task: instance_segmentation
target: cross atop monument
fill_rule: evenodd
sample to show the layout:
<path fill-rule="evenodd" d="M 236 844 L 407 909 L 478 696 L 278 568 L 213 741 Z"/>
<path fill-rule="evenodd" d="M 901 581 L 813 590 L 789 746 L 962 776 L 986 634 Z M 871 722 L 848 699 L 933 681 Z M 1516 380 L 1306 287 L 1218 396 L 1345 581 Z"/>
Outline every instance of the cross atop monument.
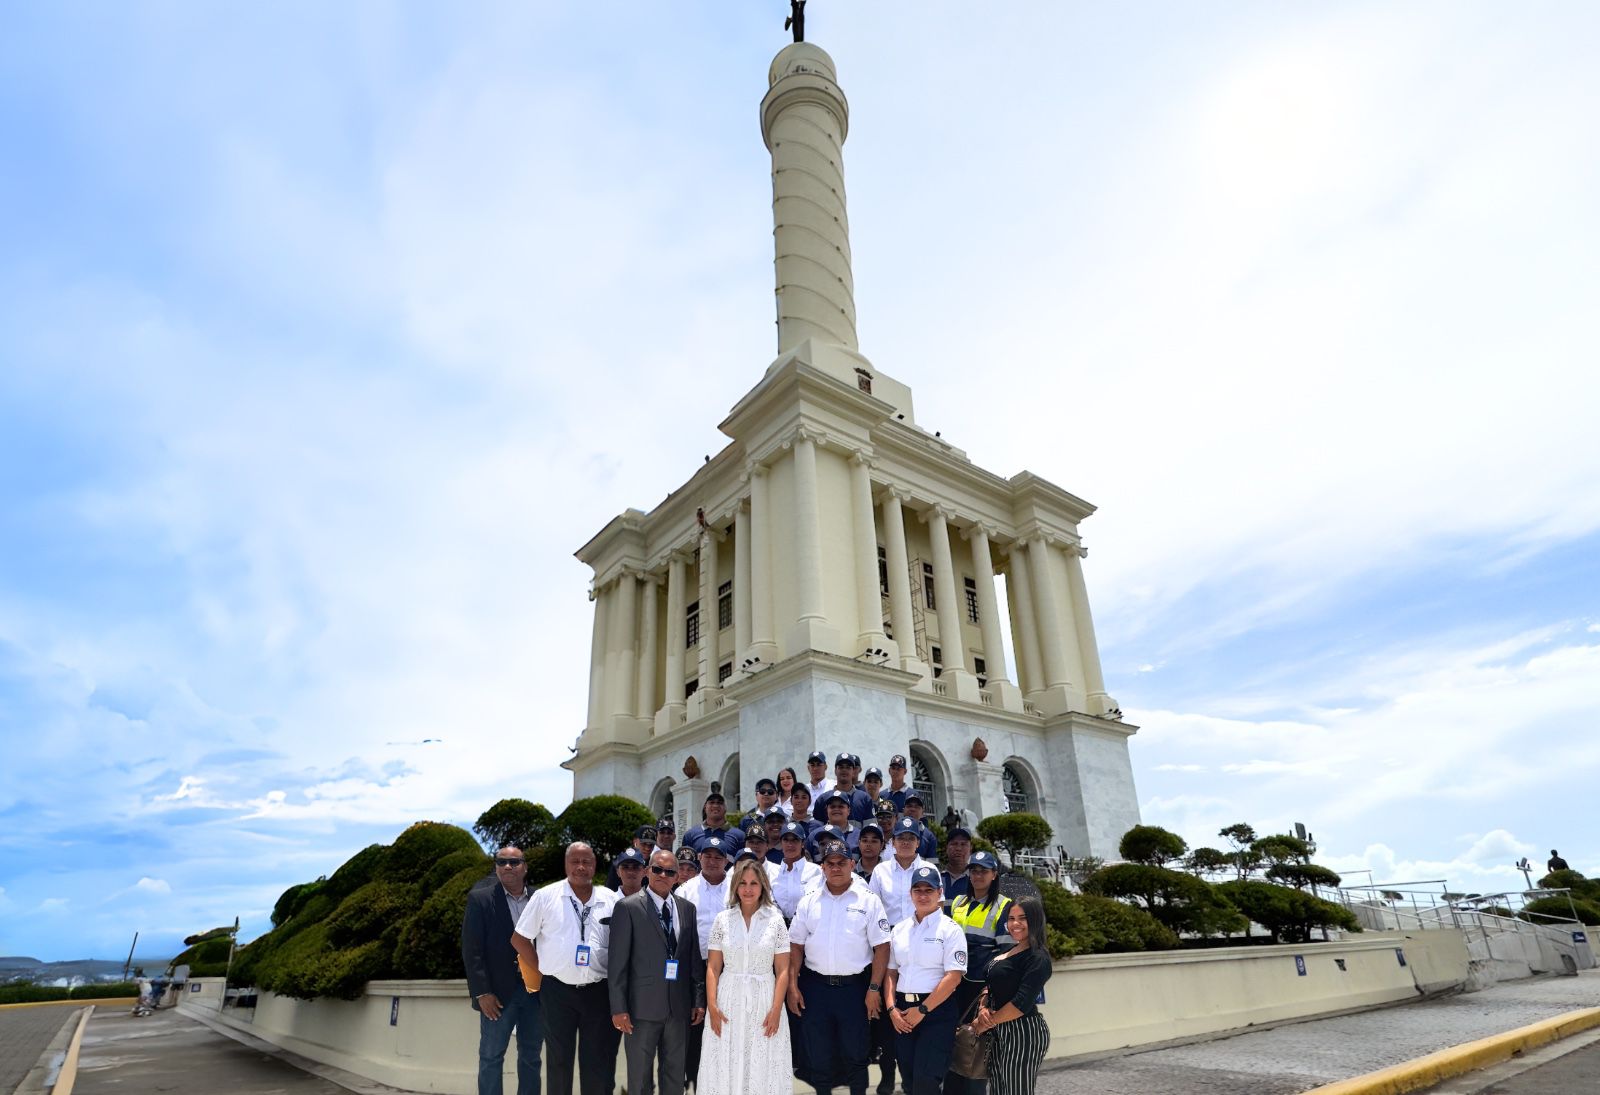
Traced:
<path fill-rule="evenodd" d="M 806 0 L 790 0 L 791 15 L 786 18 L 784 26 L 786 30 L 792 29 L 794 42 L 799 43 L 804 41 L 804 11 Z"/>

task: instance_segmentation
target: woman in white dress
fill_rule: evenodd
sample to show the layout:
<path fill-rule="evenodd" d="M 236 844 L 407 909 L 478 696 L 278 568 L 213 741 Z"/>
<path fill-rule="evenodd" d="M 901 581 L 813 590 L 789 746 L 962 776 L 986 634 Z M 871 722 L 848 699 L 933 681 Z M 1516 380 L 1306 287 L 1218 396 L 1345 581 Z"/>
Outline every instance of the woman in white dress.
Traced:
<path fill-rule="evenodd" d="M 793 1085 L 790 1034 L 783 1009 L 789 980 L 789 936 L 781 914 L 772 901 L 770 883 L 762 863 L 744 858 L 731 871 L 730 906 L 715 917 L 709 941 L 706 975 L 707 1027 L 696 1085 L 697 1095 L 788 1095 Z"/>

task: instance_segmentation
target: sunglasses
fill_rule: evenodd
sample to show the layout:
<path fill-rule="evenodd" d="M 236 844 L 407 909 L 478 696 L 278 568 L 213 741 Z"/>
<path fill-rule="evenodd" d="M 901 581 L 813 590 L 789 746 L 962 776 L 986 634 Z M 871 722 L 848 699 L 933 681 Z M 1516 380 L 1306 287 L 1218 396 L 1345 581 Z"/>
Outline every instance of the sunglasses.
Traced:
<path fill-rule="evenodd" d="M 496 866 L 501 867 L 511 867 L 523 865 L 525 860 L 521 858 L 497 857 L 494 861 Z"/>
<path fill-rule="evenodd" d="M 652 865 L 648 868 L 652 874 L 660 876 L 674 875 L 678 872 L 675 867 L 664 867 L 657 865 Z"/>

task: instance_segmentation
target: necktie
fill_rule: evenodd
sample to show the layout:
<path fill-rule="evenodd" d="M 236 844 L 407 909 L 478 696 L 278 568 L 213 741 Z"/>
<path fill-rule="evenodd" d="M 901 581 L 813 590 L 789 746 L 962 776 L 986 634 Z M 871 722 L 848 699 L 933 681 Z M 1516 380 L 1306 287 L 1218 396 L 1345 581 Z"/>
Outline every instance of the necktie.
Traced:
<path fill-rule="evenodd" d="M 661 909 L 661 917 L 669 958 L 675 953 L 676 942 L 673 930 L 671 910 L 671 898 L 669 897 L 663 903 Z"/>

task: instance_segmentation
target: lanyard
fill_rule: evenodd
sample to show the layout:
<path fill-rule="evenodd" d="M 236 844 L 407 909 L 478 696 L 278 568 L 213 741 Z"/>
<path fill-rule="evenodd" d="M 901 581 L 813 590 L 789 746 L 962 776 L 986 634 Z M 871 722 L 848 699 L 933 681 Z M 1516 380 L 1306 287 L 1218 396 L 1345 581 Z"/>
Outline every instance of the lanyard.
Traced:
<path fill-rule="evenodd" d="M 580 942 L 586 942 L 586 928 L 588 920 L 593 911 L 592 906 L 580 906 L 574 897 L 569 896 L 568 900 L 578 918 L 580 927 Z"/>

